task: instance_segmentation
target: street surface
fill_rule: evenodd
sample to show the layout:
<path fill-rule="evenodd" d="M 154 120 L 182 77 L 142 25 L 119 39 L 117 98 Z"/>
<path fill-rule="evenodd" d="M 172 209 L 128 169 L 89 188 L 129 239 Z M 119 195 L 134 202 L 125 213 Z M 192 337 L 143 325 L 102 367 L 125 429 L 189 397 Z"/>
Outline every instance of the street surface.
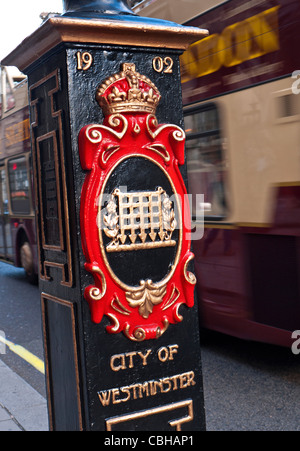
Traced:
<path fill-rule="evenodd" d="M 41 312 L 38 287 L 27 282 L 24 271 L 7 264 L 0 262 L 0 339 L 4 332 L 5 339 L 23 347 L 37 357 L 44 361 L 43 350 Z M 0 343 L 0 359 L 27 382 L 42 395 L 46 397 L 45 384 L 45 376 L 33 367 L 22 358 L 14 353 L 6 346 Z M 5 354 L 1 353 L 5 350 Z"/>
<path fill-rule="evenodd" d="M 257 343 L 247 342 L 211 332 L 204 332 L 202 336 L 202 355 L 205 399 L 207 420 L 207 429 L 211 431 L 249 431 L 253 430 L 266 431 L 300 431 L 300 355 L 296 356 L 292 354 L 291 350 Z M 43 350 L 40 305 L 38 287 L 31 285 L 25 280 L 24 271 L 0 262 L 0 335 L 10 342 L 21 346 L 40 359 L 43 359 Z M 0 343 L 0 359 L 37 391 L 45 397 L 45 376 L 20 356 L 6 347 L 3 355 L 3 344 Z"/>
<path fill-rule="evenodd" d="M 209 332 L 204 334 L 202 338 L 202 355 L 207 426 L 209 431 L 300 431 L 300 355 L 296 356 L 288 349 L 259 343 L 247 342 L 223 335 Z"/>

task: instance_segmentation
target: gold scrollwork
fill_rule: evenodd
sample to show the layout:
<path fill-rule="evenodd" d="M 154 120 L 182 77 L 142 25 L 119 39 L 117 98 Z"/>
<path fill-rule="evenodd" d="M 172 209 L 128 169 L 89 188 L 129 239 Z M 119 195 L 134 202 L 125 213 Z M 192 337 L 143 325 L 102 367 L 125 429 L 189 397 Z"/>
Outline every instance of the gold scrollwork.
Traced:
<path fill-rule="evenodd" d="M 166 317 L 163 321 L 164 326 L 162 330 L 159 326 L 156 333 L 156 338 L 160 338 L 166 331 L 168 329 L 169 325 L 170 324 L 168 319 Z"/>
<path fill-rule="evenodd" d="M 181 306 L 184 303 L 179 303 L 176 307 L 175 313 L 175 317 L 178 322 L 182 322 L 183 320 L 183 316 L 179 314 L 179 310 Z"/>
<path fill-rule="evenodd" d="M 105 165 L 115 152 L 119 151 L 120 150 L 120 146 L 118 145 L 109 145 L 102 154 L 101 159 L 102 159 L 102 163 Z"/>
<path fill-rule="evenodd" d="M 92 125 L 88 127 L 86 131 L 86 136 L 90 142 L 94 144 L 96 143 L 100 143 L 102 140 L 102 135 L 99 129 L 101 126 L 96 125 Z"/>
<path fill-rule="evenodd" d="M 145 146 L 145 148 L 154 152 L 163 158 L 165 162 L 169 162 L 170 160 L 170 155 L 166 148 L 163 144 L 157 143 L 154 144 Z"/>
<path fill-rule="evenodd" d="M 173 132 L 173 137 L 176 141 L 180 141 L 179 142 L 184 140 L 185 138 L 185 132 L 181 129 L 178 126 L 178 129 Z"/>
<path fill-rule="evenodd" d="M 145 340 L 146 336 L 146 331 L 143 327 L 139 327 L 134 330 L 132 336 L 130 333 L 130 324 L 127 324 L 124 330 L 125 335 L 132 341 L 137 342 L 141 342 Z M 159 327 L 157 327 L 156 332 L 156 339 L 160 338 L 166 331 L 168 328 L 170 323 L 169 322 L 167 318 L 164 318 L 163 323 L 163 328 Z"/>
<path fill-rule="evenodd" d="M 162 309 L 163 311 L 166 310 L 172 306 L 176 302 L 180 295 L 180 293 L 177 287 L 175 286 L 174 285 L 171 296 L 170 297 L 167 301 Z"/>
<path fill-rule="evenodd" d="M 150 279 L 146 281 L 141 281 L 140 283 L 141 289 L 138 291 L 131 291 L 126 293 L 126 298 L 131 308 L 139 308 L 139 313 L 143 318 L 147 319 L 152 312 L 155 305 L 159 305 L 163 300 L 166 293 L 166 285 L 161 287 L 156 286 Z"/>
<path fill-rule="evenodd" d="M 191 283 L 189 284 L 195 285 L 197 282 L 196 276 L 191 272 L 187 270 L 187 268 L 190 262 L 194 259 L 194 255 L 191 255 L 187 260 L 184 266 L 184 276 L 187 282 Z"/>
<path fill-rule="evenodd" d="M 125 329 L 125 334 L 131 341 L 140 342 L 144 341 L 146 337 L 146 331 L 142 328 L 141 327 L 136 329 L 133 334 L 134 335 L 130 335 L 129 331 L 130 327 L 130 325 L 128 324 Z"/>
<path fill-rule="evenodd" d="M 124 306 L 116 296 L 112 301 L 111 303 L 111 307 L 116 311 L 119 313 L 124 314 L 122 315 L 130 316 L 130 314 L 131 312 L 125 307 Z"/>
<path fill-rule="evenodd" d="M 177 141 L 184 141 L 185 137 L 185 133 L 181 128 L 174 125 L 167 124 L 163 125 L 158 128 L 158 122 L 156 116 L 149 114 L 146 119 L 146 124 L 147 130 L 149 134 L 153 140 L 156 139 L 159 134 L 165 129 L 171 128 L 174 130 L 172 136 Z M 153 127 L 155 127 L 155 131 L 152 130 Z"/>
<path fill-rule="evenodd" d="M 111 329 L 112 332 L 118 332 L 119 328 L 120 328 L 120 324 L 116 316 L 112 314 L 108 313 L 107 316 L 113 321 L 114 325 Z"/>
<path fill-rule="evenodd" d="M 128 122 L 125 116 L 119 114 L 115 114 L 110 116 L 108 122 L 110 127 L 103 125 L 93 124 L 87 127 L 86 132 L 86 136 L 89 141 L 94 144 L 100 143 L 102 140 L 102 135 L 101 131 L 108 131 L 120 140 L 124 137 L 128 129 Z M 123 129 L 119 132 L 115 131 L 114 129 L 119 127 L 122 123 Z"/>
<path fill-rule="evenodd" d="M 89 293 L 90 298 L 94 301 L 98 301 L 102 299 L 106 293 L 107 287 L 107 285 L 105 277 L 103 273 L 99 267 L 93 266 L 91 270 L 95 273 L 99 275 L 101 279 L 101 283 L 102 289 L 101 291 L 100 288 L 94 286 L 90 288 Z"/>
<path fill-rule="evenodd" d="M 112 128 L 116 128 L 123 124 L 123 128 L 121 132 L 118 133 L 114 131 L 114 135 L 115 133 L 121 140 L 126 133 L 128 129 L 128 122 L 126 118 L 126 117 L 121 114 L 111 114 L 113 115 L 109 116 L 108 122 L 109 124 Z"/>

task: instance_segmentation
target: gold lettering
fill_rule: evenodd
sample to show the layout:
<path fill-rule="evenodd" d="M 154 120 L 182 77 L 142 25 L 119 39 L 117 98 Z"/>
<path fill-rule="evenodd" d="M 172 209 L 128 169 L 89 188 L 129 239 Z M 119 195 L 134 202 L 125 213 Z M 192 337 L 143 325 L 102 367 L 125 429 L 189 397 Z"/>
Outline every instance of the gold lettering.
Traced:
<path fill-rule="evenodd" d="M 116 355 L 111 357 L 110 364 L 111 369 L 116 372 L 122 369 L 126 369 L 125 361 L 125 357 L 124 354 L 119 354 L 121 355 Z M 115 365 L 115 361 L 117 360 L 119 360 L 122 362 L 118 365 Z"/>
<path fill-rule="evenodd" d="M 169 354 L 168 349 L 165 347 L 163 347 L 159 349 L 158 353 L 158 357 L 161 362 L 166 362 L 168 360 Z"/>
<path fill-rule="evenodd" d="M 81 53 L 80 51 L 76 53 L 77 61 L 77 69 L 80 70 L 87 71 L 91 66 L 93 62 L 93 58 L 91 54 L 89 52 L 85 52 Z"/>
<path fill-rule="evenodd" d="M 197 55 L 195 52 L 197 49 L 196 44 L 201 45 L 198 43 L 191 45 L 188 51 L 184 52 L 180 59 L 181 69 L 181 78 L 183 83 L 198 77 L 197 62 Z M 203 41 L 205 40 L 204 38 Z"/>
<path fill-rule="evenodd" d="M 153 60 L 152 65 L 153 63 L 153 68 L 156 72 L 160 73 L 171 74 L 173 73 L 173 68 L 174 62 L 172 58 L 170 57 L 168 57 L 164 58 L 164 60 L 160 57 L 155 57 Z"/>
<path fill-rule="evenodd" d="M 161 380 L 163 385 L 166 384 L 167 386 L 167 388 L 163 388 L 162 386 L 162 390 L 161 388 L 162 393 L 166 393 L 170 391 L 171 390 L 171 386 L 172 386 L 169 378 L 164 378 Z"/>
<path fill-rule="evenodd" d="M 150 388 L 150 394 L 151 396 L 155 396 L 156 394 L 156 388 L 154 382 L 155 381 L 151 381 L 149 382 Z"/>
<path fill-rule="evenodd" d="M 174 345 L 170 345 L 167 347 L 161 347 L 158 351 L 157 356 L 158 354 L 158 358 L 161 362 L 165 362 L 168 360 L 172 360 L 174 359 L 173 354 L 176 354 L 178 351 L 179 346 L 176 344 Z"/>
<path fill-rule="evenodd" d="M 29 118 L 25 120 L 23 126 L 24 124 L 24 140 L 30 139 L 30 123 Z"/>
<path fill-rule="evenodd" d="M 132 369 L 135 365 L 134 356 L 138 356 L 141 358 L 143 366 L 147 366 L 147 360 L 152 351 L 153 350 L 149 349 L 145 352 L 145 354 L 142 352 L 134 352 L 136 351 L 125 353 L 127 354 L 120 354 L 112 356 L 110 360 L 110 366 L 113 371 L 118 372 L 118 371 L 128 369 L 126 368 Z"/>
<path fill-rule="evenodd" d="M 153 62 L 153 67 L 156 72 L 161 73 L 163 70 L 164 65 L 163 63 L 163 59 L 160 57 L 156 57 L 155 59 L 154 57 L 152 64 Z"/>
<path fill-rule="evenodd" d="M 173 384 L 173 390 L 177 390 L 178 388 L 177 384 L 177 380 L 179 376 L 180 375 L 176 375 L 170 378 L 173 382 L 174 386 Z"/>
<path fill-rule="evenodd" d="M 280 48 L 279 37 L 278 13 L 280 6 L 277 6 L 267 11 L 265 15 L 262 14 L 262 22 L 261 20 L 262 28 L 262 32 L 263 40 L 262 38 L 263 46 L 263 50 L 265 54 L 278 50 Z"/>
<path fill-rule="evenodd" d="M 6 147 L 11 147 L 9 146 L 13 145 L 13 133 L 11 129 L 13 128 L 11 127 L 7 127 L 5 131 Z"/>
<path fill-rule="evenodd" d="M 186 374 L 183 374 L 179 376 L 180 380 L 180 389 L 186 388 L 188 385 L 188 379 Z"/>
<path fill-rule="evenodd" d="M 123 387 L 119 390 L 123 393 L 127 394 L 127 398 L 123 398 L 122 400 L 123 402 L 127 402 L 130 398 L 131 394 L 130 396 L 130 388 L 129 386 L 125 386 Z"/>
<path fill-rule="evenodd" d="M 125 356 L 128 357 L 129 357 L 129 364 L 128 368 L 132 368 L 134 367 L 133 360 L 133 356 L 134 356 L 138 353 L 134 352 L 128 352 L 130 353 L 126 353 Z"/>
<path fill-rule="evenodd" d="M 150 383 L 146 382 L 142 384 L 139 384 L 139 398 L 143 398 L 143 393 L 145 393 L 148 398 L 149 394 L 149 384 Z"/>
<path fill-rule="evenodd" d="M 179 346 L 176 344 L 177 345 L 173 345 L 169 346 L 169 360 L 173 360 L 173 354 L 176 354 L 178 351 Z"/>
<path fill-rule="evenodd" d="M 136 353 L 141 357 L 141 358 L 143 362 L 143 366 L 146 366 L 147 364 L 147 359 L 150 354 L 151 354 L 152 350 L 150 349 L 147 350 L 145 355 L 141 352 Z"/>
<path fill-rule="evenodd" d="M 181 62 L 182 82 L 184 83 L 189 81 L 218 71 L 222 66 L 231 67 L 238 65 L 244 62 L 269 53 L 279 50 L 280 46 L 279 40 L 278 13 L 280 6 L 276 6 L 259 14 L 242 21 L 226 27 L 221 34 L 214 34 L 206 38 L 191 45 L 187 51 L 181 57 Z"/>
<path fill-rule="evenodd" d="M 98 396 L 102 405 L 104 406 L 108 406 L 110 403 L 111 394 L 111 390 L 107 391 L 98 392 Z"/>
<path fill-rule="evenodd" d="M 30 139 L 30 124 L 29 119 L 25 119 L 24 121 L 14 124 L 10 126 L 6 127 L 5 131 L 6 147 L 9 147 L 17 144 L 26 140 Z"/>
<path fill-rule="evenodd" d="M 188 382 L 188 386 L 192 385 L 196 385 L 196 382 L 194 380 L 195 375 L 193 371 L 192 371 L 188 373 L 187 374 Z"/>
<path fill-rule="evenodd" d="M 122 402 L 127 402 L 131 399 L 141 399 L 146 396 L 155 396 L 160 393 L 166 393 L 180 389 L 184 389 L 190 386 L 196 385 L 194 371 L 178 374 L 170 377 L 166 377 L 158 380 L 153 380 L 142 383 L 133 384 L 129 386 L 124 386 L 120 388 L 115 388 L 108 390 L 98 392 L 98 397 L 103 407 L 113 404 L 118 404 Z M 124 394 L 124 399 L 120 396 Z"/>
<path fill-rule="evenodd" d="M 133 384 L 135 385 L 131 385 L 130 388 L 132 389 L 133 393 L 133 398 L 136 399 L 137 399 L 137 394 L 136 389 L 140 387 L 138 386 L 141 384 Z"/>
<path fill-rule="evenodd" d="M 117 404 L 123 401 L 121 400 L 123 399 L 116 399 L 116 397 L 120 395 L 120 393 L 119 389 L 113 389 L 112 392 L 112 400 L 113 404 Z"/>
<path fill-rule="evenodd" d="M 154 381 L 155 391 L 156 393 L 159 388 L 160 392 L 163 392 L 163 384 L 162 380 L 158 380 L 160 381 Z"/>
<path fill-rule="evenodd" d="M 224 42 L 224 66 L 229 67 L 234 66 L 240 64 L 245 61 L 249 58 L 250 52 L 249 32 L 247 24 L 243 22 L 239 22 L 235 24 L 226 28 L 222 33 L 221 38 Z"/>

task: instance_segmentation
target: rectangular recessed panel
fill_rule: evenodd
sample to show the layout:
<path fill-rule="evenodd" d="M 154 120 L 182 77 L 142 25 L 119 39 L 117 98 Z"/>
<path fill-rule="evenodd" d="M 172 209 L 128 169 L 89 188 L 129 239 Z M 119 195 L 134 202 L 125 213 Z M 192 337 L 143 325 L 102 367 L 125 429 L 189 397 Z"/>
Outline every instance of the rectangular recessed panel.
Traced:
<path fill-rule="evenodd" d="M 77 349 L 75 329 L 75 319 L 74 304 L 48 295 L 42 294 L 42 305 L 44 332 L 47 376 L 48 393 L 50 393 L 49 405 L 50 423 L 55 431 L 63 430 L 74 431 L 82 430 L 78 368 L 77 355 Z"/>

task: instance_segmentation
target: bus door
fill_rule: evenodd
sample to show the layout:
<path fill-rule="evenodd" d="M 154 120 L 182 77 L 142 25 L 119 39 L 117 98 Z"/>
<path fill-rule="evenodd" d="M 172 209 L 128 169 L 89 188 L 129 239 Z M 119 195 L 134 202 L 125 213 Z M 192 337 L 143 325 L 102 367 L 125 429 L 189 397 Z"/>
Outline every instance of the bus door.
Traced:
<path fill-rule="evenodd" d="M 5 168 L 0 166 L 0 257 L 7 259 L 12 258 L 13 254 L 13 250 L 11 232 L 11 228 L 9 219 L 8 198 L 7 190 L 5 180 Z"/>
<path fill-rule="evenodd" d="M 6 258 L 6 243 L 5 236 L 4 217 L 4 208 L 2 190 L 2 177 L 4 170 L 5 169 L 0 167 L 0 257 Z"/>

